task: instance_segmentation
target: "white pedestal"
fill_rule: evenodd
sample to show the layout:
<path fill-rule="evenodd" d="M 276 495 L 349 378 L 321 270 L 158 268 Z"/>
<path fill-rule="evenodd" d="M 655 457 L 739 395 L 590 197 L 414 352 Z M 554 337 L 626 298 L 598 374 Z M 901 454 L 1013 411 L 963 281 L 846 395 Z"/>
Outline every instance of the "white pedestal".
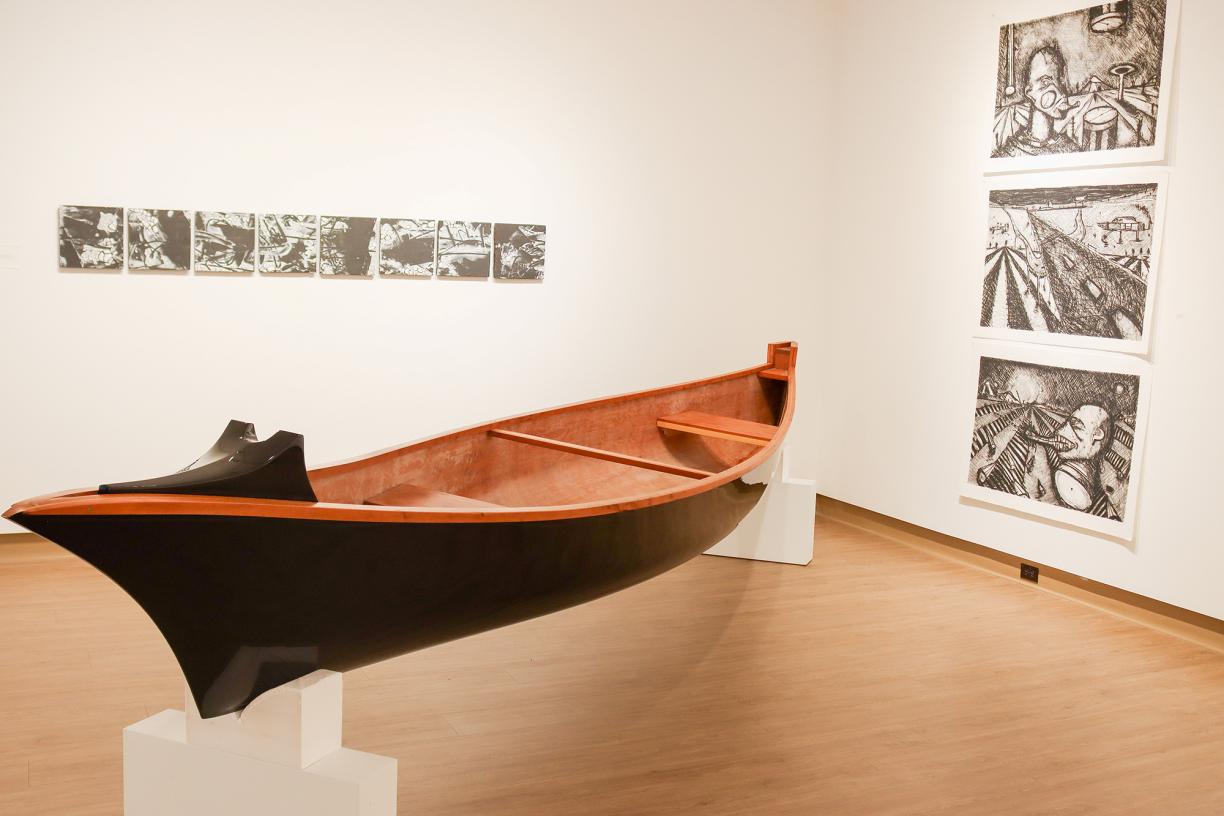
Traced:
<path fill-rule="evenodd" d="M 124 729 L 124 816 L 364 816 L 395 816 L 397 760 L 341 747 L 342 674 L 319 671 L 267 692 L 248 705 L 244 712 L 206 720 L 200 718 L 189 692 L 186 696 L 186 712 L 166 710 Z"/>
<path fill-rule="evenodd" d="M 778 454 L 744 477 L 749 484 L 768 483 L 765 491 L 757 505 L 731 534 L 706 552 L 705 554 L 804 565 L 813 559 L 816 491 L 815 481 L 791 478 L 787 466 L 787 452 L 784 447 Z"/>

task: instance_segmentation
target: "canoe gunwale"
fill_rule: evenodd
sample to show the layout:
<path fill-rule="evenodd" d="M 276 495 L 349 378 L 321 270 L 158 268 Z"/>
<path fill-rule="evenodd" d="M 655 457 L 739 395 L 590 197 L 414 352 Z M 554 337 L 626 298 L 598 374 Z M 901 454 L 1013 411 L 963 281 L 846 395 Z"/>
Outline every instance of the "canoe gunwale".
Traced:
<path fill-rule="evenodd" d="M 795 403 L 795 365 L 791 355 L 782 410 L 773 439 L 745 459 L 727 469 L 685 485 L 632 496 L 566 505 L 469 509 L 437 507 L 422 508 L 178 494 L 98 494 L 95 489 L 65 491 L 17 502 L 3 516 L 15 520 L 18 515 L 63 515 L 68 516 L 123 515 L 221 516 L 393 523 L 492 523 L 514 521 L 541 521 L 598 516 L 658 505 L 703 493 L 729 483 L 754 470 L 774 454 L 783 441 L 792 419 Z M 664 394 L 742 377 L 759 376 L 763 371 L 775 368 L 773 359 L 763 364 L 725 374 L 659 388 L 594 399 L 500 419 L 442 433 L 392 448 L 310 470 L 311 476 L 333 475 L 378 462 L 447 437 L 484 432 L 511 421 L 543 416 L 650 395 Z"/>

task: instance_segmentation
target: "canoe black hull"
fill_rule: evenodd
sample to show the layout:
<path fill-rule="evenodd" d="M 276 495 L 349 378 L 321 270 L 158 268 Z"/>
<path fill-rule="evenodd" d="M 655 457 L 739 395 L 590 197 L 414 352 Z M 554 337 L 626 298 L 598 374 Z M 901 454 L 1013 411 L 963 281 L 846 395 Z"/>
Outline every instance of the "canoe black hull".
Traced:
<path fill-rule="evenodd" d="M 641 582 L 683 563 L 724 538 L 756 504 L 765 488 L 738 480 L 693 496 L 654 506 L 605 515 L 537 522 L 441 523 L 352 522 L 229 516 L 128 515 L 16 515 L 12 520 L 66 548 L 106 574 L 139 603 L 163 633 L 180 664 L 202 716 L 213 717 L 240 710 L 262 692 L 320 668 L 343 671 L 580 604 Z"/>

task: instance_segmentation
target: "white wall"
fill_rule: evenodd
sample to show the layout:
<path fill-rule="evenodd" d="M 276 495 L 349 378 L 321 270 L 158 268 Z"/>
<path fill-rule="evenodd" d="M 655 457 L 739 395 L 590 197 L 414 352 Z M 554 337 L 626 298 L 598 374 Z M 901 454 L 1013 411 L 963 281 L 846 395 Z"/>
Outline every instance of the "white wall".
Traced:
<path fill-rule="evenodd" d="M 282 427 L 306 434 L 309 462 L 321 464 L 497 416 L 690 379 L 763 362 L 768 341 L 803 338 L 819 262 L 810 250 L 812 224 L 821 219 L 829 93 L 819 3 L 512 2 L 182 3 L 4 3 L 0 33 L 0 150 L 6 170 L 0 209 L 0 350 L 5 385 L 0 410 L 0 505 L 52 490 L 169 472 L 204 450 L 231 416 L 255 422 L 262 436 Z M 522 221 L 548 225 L 547 277 L 542 286 L 483 283 L 70 273 L 56 270 L 56 207 L 72 203 Z"/>
<path fill-rule="evenodd" d="M 818 345 L 826 346 L 816 426 L 821 492 L 918 524 L 1217 617 L 1224 617 L 1224 548 L 1219 530 L 1224 444 L 1218 417 L 1224 396 L 1220 359 L 1224 346 L 1219 307 L 1224 300 L 1224 281 L 1217 253 L 1224 171 L 1221 153 L 1224 111 L 1218 103 L 1224 60 L 1216 35 L 1224 28 L 1224 5 L 1214 0 L 1184 0 L 1169 130 L 1171 178 L 1152 346 L 1153 394 L 1133 546 L 957 500 L 956 489 L 965 472 L 975 372 L 968 345 L 978 309 L 984 215 L 981 180 L 983 142 L 991 115 L 997 26 L 1075 6 L 1048 0 L 928 0 L 922 3 L 891 3 L 885 15 L 878 5 L 844 1 L 835 11 L 838 122 L 832 190 L 834 235 L 816 304 Z"/>

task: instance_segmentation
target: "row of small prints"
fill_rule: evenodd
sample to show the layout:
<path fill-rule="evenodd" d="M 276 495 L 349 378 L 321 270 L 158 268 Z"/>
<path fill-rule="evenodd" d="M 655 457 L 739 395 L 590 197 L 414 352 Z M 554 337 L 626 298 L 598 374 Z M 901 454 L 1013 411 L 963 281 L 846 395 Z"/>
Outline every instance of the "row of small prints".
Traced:
<path fill-rule="evenodd" d="M 111 270 L 253 274 L 340 277 L 371 277 L 375 272 L 386 277 L 542 280 L 544 272 L 545 226 L 468 221 L 197 211 L 66 205 L 59 209 L 59 266 L 64 269 Z"/>

